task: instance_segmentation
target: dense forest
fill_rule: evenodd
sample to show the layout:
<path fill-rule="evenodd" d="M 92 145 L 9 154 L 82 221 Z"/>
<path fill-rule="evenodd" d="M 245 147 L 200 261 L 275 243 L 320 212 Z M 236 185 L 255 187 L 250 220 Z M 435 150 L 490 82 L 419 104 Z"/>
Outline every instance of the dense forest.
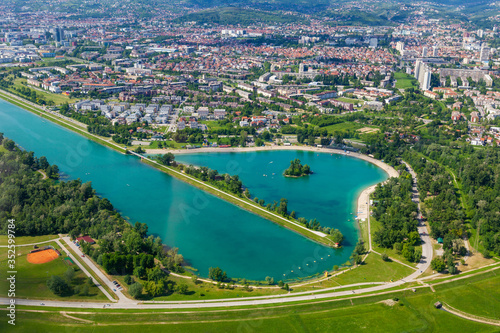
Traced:
<path fill-rule="evenodd" d="M 132 226 L 115 210 L 109 200 L 98 197 L 90 182 L 83 184 L 80 180 L 58 181 L 58 168 L 54 165 L 50 165 L 45 157 L 36 158 L 33 152 L 23 151 L 16 147 L 13 141 L 6 138 L 0 132 L 0 206 L 0 233 L 5 234 L 8 220 L 13 218 L 16 222 L 16 236 L 68 233 L 73 239 L 81 235 L 89 235 L 98 241 L 98 248 L 82 242 L 82 250 L 104 268 L 108 273 L 122 275 L 134 275 L 144 283 L 134 282 L 133 278 L 126 279 L 134 286 L 137 298 L 143 297 L 143 290 L 152 297 L 173 292 L 186 292 L 186 285 L 178 286 L 167 280 L 168 273 L 159 269 L 156 260 L 169 271 L 182 272 L 183 258 L 176 248 L 167 250 L 159 237 L 147 235 L 148 228 L 146 224 L 137 222 Z"/>
<path fill-rule="evenodd" d="M 391 134 L 381 133 L 367 137 L 367 147 L 362 149 L 363 153 L 375 155 L 374 157 L 394 166 L 400 165 L 401 158 L 411 164 L 418 176 L 418 185 L 423 207 L 423 215 L 428 220 L 433 238 L 443 238 L 444 250 L 457 254 L 464 254 L 464 238 L 471 238 L 471 244 L 486 257 L 500 253 L 500 220 L 497 215 L 500 210 L 500 186 L 498 180 L 500 173 L 500 152 L 491 147 L 476 149 L 469 145 L 460 146 L 453 144 L 455 137 L 440 121 L 435 121 L 427 126 L 420 139 L 410 146 L 402 138 L 401 133 L 396 131 Z M 460 129 L 461 124 L 457 124 L 452 127 Z"/>
<path fill-rule="evenodd" d="M 122 231 L 129 225 L 113 208 L 111 204 L 107 199 L 98 197 L 90 183 L 83 183 L 78 180 L 63 182 L 44 179 L 43 175 L 36 171 L 44 171 L 48 177 L 58 179 L 58 169 L 56 165 L 50 166 L 45 157 L 35 158 L 33 152 L 22 151 L 14 146 L 13 141 L 5 138 L 2 143 L 6 151 L 0 153 L 0 231 L 5 232 L 7 219 L 16 219 L 16 235 L 20 236 L 27 235 L 33 236 L 46 234 L 67 233 L 72 235 L 83 234 L 89 234 L 96 238 L 110 232 Z"/>
<path fill-rule="evenodd" d="M 444 237 L 445 241 L 451 242 L 455 238 L 462 238 L 469 229 L 481 238 L 483 254 L 488 257 L 491 255 L 490 251 L 500 255 L 500 221 L 499 217 L 500 207 L 500 183 L 498 179 L 500 175 L 500 152 L 492 148 L 477 150 L 470 146 L 454 149 L 434 144 L 427 146 L 416 146 L 415 148 L 434 162 L 419 159 L 426 162 L 428 172 L 424 173 L 421 181 L 428 195 L 433 197 L 430 208 L 435 216 L 432 221 L 435 225 L 432 231 L 436 237 Z M 445 230 L 452 234 L 447 240 Z M 454 184 L 453 176 L 455 176 L 458 188 Z M 466 222 L 470 228 L 465 226 Z M 446 167 L 451 171 L 447 172 Z"/>
<path fill-rule="evenodd" d="M 421 250 L 414 247 L 420 245 L 420 237 L 417 230 L 418 223 L 416 218 L 417 216 L 417 204 L 412 201 L 412 180 L 411 175 L 403 171 L 399 178 L 391 178 L 384 185 L 378 184 L 373 195 L 374 205 L 374 211 L 373 216 L 383 227 L 374 233 L 374 241 L 382 247 L 389 248 L 394 248 L 396 251 L 401 252 L 406 259 L 413 262 L 419 262 L 421 257 Z"/>

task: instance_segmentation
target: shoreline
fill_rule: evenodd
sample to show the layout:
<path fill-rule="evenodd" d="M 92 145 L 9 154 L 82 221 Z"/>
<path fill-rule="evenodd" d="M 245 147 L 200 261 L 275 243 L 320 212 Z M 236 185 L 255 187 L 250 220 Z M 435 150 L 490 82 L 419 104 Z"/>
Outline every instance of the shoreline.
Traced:
<path fill-rule="evenodd" d="M 335 149 L 313 147 L 307 146 L 266 146 L 262 147 L 250 147 L 244 148 L 240 147 L 228 148 L 222 148 L 218 147 L 210 148 L 206 147 L 202 148 L 188 149 L 146 149 L 146 154 L 160 154 L 171 153 L 175 155 L 178 154 L 215 153 L 235 153 L 248 152 L 271 151 L 289 150 L 300 151 L 306 151 L 324 153 L 337 154 L 361 159 L 375 165 L 383 170 L 388 176 L 388 178 L 395 177 L 399 177 L 399 173 L 391 166 L 381 161 L 366 155 L 354 152 L 349 152 L 349 155 L 343 151 Z M 369 211 L 368 203 L 370 196 L 375 190 L 377 184 L 367 187 L 358 195 L 356 209 L 356 213 L 358 224 L 368 219 Z"/>

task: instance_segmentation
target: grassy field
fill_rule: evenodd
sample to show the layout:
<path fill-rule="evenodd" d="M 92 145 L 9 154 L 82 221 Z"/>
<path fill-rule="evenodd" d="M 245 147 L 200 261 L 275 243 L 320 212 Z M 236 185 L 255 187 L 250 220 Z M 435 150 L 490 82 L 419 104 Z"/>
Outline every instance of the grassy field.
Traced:
<path fill-rule="evenodd" d="M 46 285 L 47 280 L 50 276 L 55 275 L 63 276 L 68 268 L 63 259 L 65 256 L 63 255 L 56 259 L 47 263 L 41 264 L 32 264 L 27 261 L 27 254 L 33 249 L 30 245 L 23 247 L 16 247 L 16 269 L 17 273 L 16 288 L 16 297 L 23 298 L 51 300 L 70 300 L 93 301 L 105 300 L 107 299 L 95 285 L 91 287 L 89 296 L 74 295 L 61 297 L 52 293 Z M 7 255 L 7 248 L 0 248 L 0 263 L 1 271 L 7 271 L 8 258 Z M 87 277 L 82 271 L 78 269 L 75 274 L 72 286 L 83 285 Z M 8 283 L 6 279 L 0 279 L 0 296 L 7 296 L 8 289 Z M 54 242 L 48 244 L 61 251 L 60 247 Z"/>
<path fill-rule="evenodd" d="M 413 270 L 396 262 L 384 262 L 379 255 L 372 253 L 368 255 L 364 264 L 357 268 L 340 275 L 331 279 L 342 285 L 345 285 L 362 282 L 388 282 L 391 280 L 397 280 L 411 274 Z"/>
<path fill-rule="evenodd" d="M 416 81 L 417 81 L 414 77 L 405 73 L 403 73 L 397 72 L 399 73 L 394 73 L 394 77 L 397 81 L 396 80 L 395 87 L 398 89 L 404 89 L 416 86 L 417 85 Z"/>
<path fill-rule="evenodd" d="M 497 320 L 500 318 L 500 274 L 492 272 L 477 277 L 470 277 L 466 286 L 459 282 L 451 282 L 446 284 L 436 285 L 434 288 L 442 295 L 441 299 L 448 304 L 453 307 L 460 310 L 474 315 Z M 484 279 L 485 275 L 490 278 Z"/>
<path fill-rule="evenodd" d="M 172 140 L 168 141 L 163 141 L 162 144 L 163 144 L 163 148 L 165 148 L 165 144 L 168 144 L 168 147 L 173 148 L 179 149 L 182 147 L 187 145 L 189 143 L 178 143 Z M 144 149 L 159 149 L 158 146 L 159 141 L 152 141 L 150 145 L 146 146 L 143 146 Z M 166 149 L 165 153 L 169 152 Z"/>
<path fill-rule="evenodd" d="M 379 246 L 373 241 L 374 233 L 380 229 L 382 227 L 380 222 L 379 222 L 375 219 L 372 217 L 370 217 L 371 230 L 372 238 L 372 246 L 373 250 L 379 253 L 385 253 L 390 257 L 403 262 L 411 266 L 416 266 L 416 263 L 414 263 L 410 262 L 406 259 L 402 255 L 397 253 L 394 249 L 390 248 L 383 248 Z M 418 247 L 421 248 L 421 246 Z"/>
<path fill-rule="evenodd" d="M 356 99 L 344 97 L 340 97 L 335 99 L 337 99 L 337 100 L 353 104 L 357 105 L 358 104 L 362 104 L 365 102 L 362 100 Z"/>
<path fill-rule="evenodd" d="M 24 78 L 16 78 L 14 81 L 14 87 L 18 88 L 19 87 L 26 87 L 40 95 L 47 101 L 51 100 L 53 101 L 55 105 L 60 105 L 66 103 L 73 103 L 78 100 L 77 99 L 73 99 L 67 96 L 60 94 L 51 93 L 51 92 L 40 89 L 36 89 L 27 85 L 26 84 L 27 80 Z M 15 93 L 15 90 L 12 89 L 8 89 L 12 92 Z"/>
<path fill-rule="evenodd" d="M 345 123 L 340 123 L 323 127 L 320 129 L 325 129 L 330 133 L 348 131 L 348 130 L 353 131 L 357 130 L 361 128 L 366 127 L 366 125 L 361 124 L 353 122 L 343 122 Z"/>
<path fill-rule="evenodd" d="M 58 235 L 43 235 L 41 236 L 26 236 L 16 237 L 15 240 L 15 244 L 18 245 L 29 244 L 41 242 L 53 239 L 59 238 Z M 8 237 L 5 235 L 0 235 L 0 245 L 7 245 L 8 243 Z"/>
<path fill-rule="evenodd" d="M 324 300 L 295 304 L 281 304 L 277 306 L 254 306 L 243 309 L 183 310 L 179 312 L 168 310 L 121 310 L 75 309 L 70 314 L 71 318 L 58 309 L 44 308 L 45 312 L 28 312 L 18 308 L 16 329 L 22 332 L 40 332 L 59 331 L 63 326 L 67 331 L 88 330 L 95 332 L 134 332 L 140 329 L 143 332 L 173 331 L 178 332 L 333 332 L 341 331 L 398 332 L 498 332 L 498 327 L 474 322 L 457 317 L 447 312 L 435 309 L 433 305 L 436 301 L 446 302 L 459 310 L 485 316 L 489 314 L 493 316 L 498 309 L 498 295 L 500 277 L 489 272 L 472 279 L 461 280 L 444 285 L 434 293 L 428 288 L 393 292 L 388 294 L 332 300 Z M 496 300 L 483 302 L 483 296 L 492 293 Z M 464 305 L 452 302 L 452 297 L 462 297 Z M 6 321 L 0 321 L 0 330 L 7 327 Z M 480 297 L 470 293 L 470 289 L 479 291 Z"/>

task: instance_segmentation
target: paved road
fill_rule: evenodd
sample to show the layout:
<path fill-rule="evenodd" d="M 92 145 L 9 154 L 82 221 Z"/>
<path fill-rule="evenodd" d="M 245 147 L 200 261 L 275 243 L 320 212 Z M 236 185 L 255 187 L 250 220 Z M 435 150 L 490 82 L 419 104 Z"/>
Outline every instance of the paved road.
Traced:
<path fill-rule="evenodd" d="M 25 244 L 18 244 L 20 245 L 15 244 L 16 247 L 32 246 L 37 245 L 53 242 L 57 240 L 57 238 L 56 238 L 49 240 L 35 243 Z M 6 248 L 10 245 L 0 245 L 0 248 Z"/>
<path fill-rule="evenodd" d="M 407 279 L 414 279 L 427 270 L 432 260 L 433 256 L 433 248 L 430 236 L 426 225 L 421 217 L 421 207 L 417 185 L 417 175 L 408 163 L 404 161 L 402 161 L 406 166 L 412 177 L 413 183 L 413 196 L 412 201 L 418 204 L 418 231 L 420 235 L 422 242 L 422 257 L 420 261 L 417 265 L 417 271 L 406 278 Z"/>
<path fill-rule="evenodd" d="M 117 296 L 118 296 L 119 300 L 118 302 L 123 303 L 136 303 L 124 295 L 121 290 L 116 289 L 116 288 L 110 279 L 104 274 L 101 271 L 87 256 L 82 257 L 80 256 L 80 260 L 84 261 L 87 265 L 105 284 L 109 288 L 114 291 Z M 75 253 L 83 255 L 82 251 L 71 241 L 69 237 L 61 237 L 65 242 Z M 106 291 L 105 293 L 110 299 L 109 293 L 101 286 L 102 290 Z"/>
<path fill-rule="evenodd" d="M 100 284 L 88 271 L 80 262 L 80 261 L 75 258 L 63 245 L 60 240 L 61 239 L 57 239 L 55 240 L 61 248 L 66 254 L 66 255 L 70 257 L 77 266 L 89 277 L 91 277 L 93 282 L 110 301 L 115 302 L 114 298 L 108 293 L 106 289 L 101 286 Z"/>
<path fill-rule="evenodd" d="M 318 299 L 324 299 L 341 296 L 352 296 L 382 291 L 386 289 L 396 287 L 407 282 L 400 280 L 395 282 L 357 290 L 350 290 L 317 294 L 312 294 L 308 291 L 308 295 L 282 297 L 271 297 L 267 296 L 263 299 L 247 300 L 241 300 L 237 299 L 225 300 L 191 301 L 183 301 L 168 303 L 152 303 L 140 304 L 133 302 L 123 302 L 113 303 L 107 308 L 126 309 L 152 309 L 156 308 L 167 309 L 187 309 L 206 308 L 229 307 L 256 305 L 274 304 L 278 304 Z M 51 301 L 43 301 L 45 306 L 71 308 L 103 308 L 103 303 L 87 302 L 83 303 L 79 302 Z M 21 305 L 36 306 L 40 306 L 40 301 L 17 299 L 16 304 Z M 0 304 L 8 304 L 9 298 L 0 298 Z"/>

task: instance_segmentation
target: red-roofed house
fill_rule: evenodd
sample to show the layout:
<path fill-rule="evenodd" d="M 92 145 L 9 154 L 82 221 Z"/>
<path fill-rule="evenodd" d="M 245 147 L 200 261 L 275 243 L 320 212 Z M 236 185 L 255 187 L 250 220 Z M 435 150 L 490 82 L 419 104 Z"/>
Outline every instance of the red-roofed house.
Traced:
<path fill-rule="evenodd" d="M 96 243 L 91 237 L 87 235 L 87 236 L 79 237 L 76 239 L 76 243 L 77 242 L 83 241 L 82 240 L 91 245 Z"/>

